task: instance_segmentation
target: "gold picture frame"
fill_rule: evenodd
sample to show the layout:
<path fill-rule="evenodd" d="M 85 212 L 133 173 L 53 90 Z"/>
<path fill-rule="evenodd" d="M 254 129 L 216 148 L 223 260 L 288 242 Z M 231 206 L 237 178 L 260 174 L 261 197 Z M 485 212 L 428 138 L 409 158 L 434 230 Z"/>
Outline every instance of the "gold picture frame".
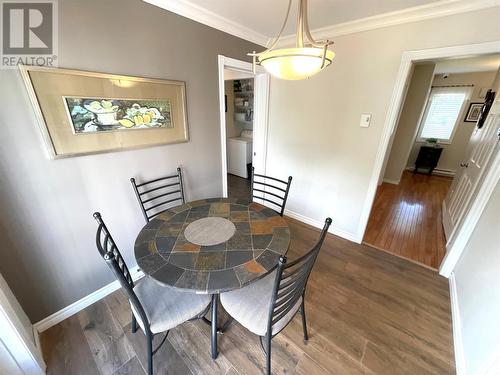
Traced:
<path fill-rule="evenodd" d="M 31 103 L 32 103 L 48 156 L 53 159 L 178 143 L 189 142 L 186 103 L 186 82 L 101 73 L 78 70 L 26 66 L 20 65 L 20 71 L 26 86 Z"/>

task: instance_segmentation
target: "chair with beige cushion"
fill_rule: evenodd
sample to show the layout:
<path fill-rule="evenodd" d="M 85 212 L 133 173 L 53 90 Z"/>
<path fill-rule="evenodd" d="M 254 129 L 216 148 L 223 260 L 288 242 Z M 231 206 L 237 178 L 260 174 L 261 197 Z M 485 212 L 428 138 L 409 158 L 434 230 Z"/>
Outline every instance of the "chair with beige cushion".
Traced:
<path fill-rule="evenodd" d="M 182 291 L 171 287 L 162 285 L 147 276 L 135 285 L 132 279 L 128 268 L 122 256 L 101 217 L 100 213 L 96 212 L 94 217 L 98 223 L 98 227 L 96 235 L 96 244 L 100 254 L 111 269 L 123 288 L 130 302 L 132 313 L 132 333 L 137 332 L 137 322 L 147 338 L 148 348 L 148 375 L 153 375 L 153 356 L 165 341 L 169 331 L 184 322 L 196 318 L 202 318 L 208 310 L 211 299 L 209 295 L 205 295 Z M 153 350 L 152 345 L 153 337 L 164 331 L 165 335 L 157 348 Z"/>
<path fill-rule="evenodd" d="M 250 331 L 260 336 L 263 349 L 266 353 L 266 373 L 271 374 L 271 339 L 279 333 L 292 320 L 296 313 L 300 310 L 302 317 L 304 340 L 308 340 L 304 301 L 305 290 L 309 276 L 322 245 L 332 220 L 327 217 L 318 241 L 310 251 L 298 259 L 288 263 L 285 257 L 281 257 L 276 270 L 260 280 L 240 289 L 220 294 L 220 299 L 222 306 L 233 318 Z"/>

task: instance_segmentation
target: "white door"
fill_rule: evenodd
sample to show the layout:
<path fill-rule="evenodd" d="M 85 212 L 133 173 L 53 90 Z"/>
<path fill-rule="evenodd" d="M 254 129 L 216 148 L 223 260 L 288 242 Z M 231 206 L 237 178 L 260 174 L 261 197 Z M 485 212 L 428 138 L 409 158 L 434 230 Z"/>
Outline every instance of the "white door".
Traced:
<path fill-rule="evenodd" d="M 481 129 L 475 129 L 470 139 L 467 151 L 467 159 L 462 162 L 443 203 L 443 224 L 447 243 L 453 237 L 462 217 L 463 217 L 470 202 L 479 181 L 486 166 L 494 154 L 499 152 L 500 110 L 500 84 L 499 73 L 495 82 L 494 87 L 497 95 L 486 120 Z"/>

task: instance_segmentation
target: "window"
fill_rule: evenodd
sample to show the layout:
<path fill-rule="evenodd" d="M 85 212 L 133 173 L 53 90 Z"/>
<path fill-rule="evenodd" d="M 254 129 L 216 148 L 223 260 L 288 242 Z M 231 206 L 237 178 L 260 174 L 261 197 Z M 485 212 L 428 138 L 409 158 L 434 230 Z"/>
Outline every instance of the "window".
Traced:
<path fill-rule="evenodd" d="M 471 87 L 434 87 L 431 91 L 421 123 L 418 138 L 421 141 L 431 138 L 435 138 L 442 142 L 450 142 L 459 118 L 463 109 L 465 101 L 469 99 Z"/>

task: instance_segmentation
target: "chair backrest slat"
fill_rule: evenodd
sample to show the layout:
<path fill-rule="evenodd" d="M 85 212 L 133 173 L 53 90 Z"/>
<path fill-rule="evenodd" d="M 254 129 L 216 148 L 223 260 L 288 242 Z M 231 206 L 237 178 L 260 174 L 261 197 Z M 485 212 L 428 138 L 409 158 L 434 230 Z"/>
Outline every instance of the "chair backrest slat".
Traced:
<path fill-rule="evenodd" d="M 278 208 L 275 210 L 282 216 L 283 216 L 292 179 L 292 175 L 288 177 L 288 181 L 284 181 L 277 178 L 254 173 L 256 169 L 252 168 L 251 185 L 251 194 L 252 200 L 256 199 L 270 203 Z M 277 201 L 269 198 L 274 197 L 280 201 Z"/>
<path fill-rule="evenodd" d="M 309 270 L 305 268 L 301 271 L 301 272 L 296 275 L 294 275 L 291 277 L 284 279 L 282 279 L 282 283 L 280 285 L 280 290 L 278 294 L 278 299 L 282 298 L 282 296 L 286 294 L 287 290 L 288 287 L 292 287 L 300 281 L 303 275 L 304 276 Z"/>
<path fill-rule="evenodd" d="M 145 207 L 146 212 L 153 210 L 159 207 L 178 200 L 180 199 L 176 198 L 174 199 L 172 199 L 164 201 L 161 202 L 150 206 L 146 208 Z M 149 215 L 150 218 L 163 211 L 165 210 L 161 210 L 160 212 L 157 212 L 153 215 Z"/>
<path fill-rule="evenodd" d="M 175 206 L 174 202 L 181 204 L 185 203 L 182 173 L 181 167 L 179 167 L 176 174 L 158 178 L 137 184 L 134 177 L 130 179 L 131 182 L 142 212 L 146 221 L 147 222 L 160 213 L 174 206 Z"/>
<path fill-rule="evenodd" d="M 254 172 L 254 176 L 259 177 L 265 178 L 268 179 L 285 184 L 285 185 L 289 183 L 288 182 L 280 179 L 278 179 L 274 177 L 258 174 L 255 174 Z"/>
<path fill-rule="evenodd" d="M 302 295 L 302 291 L 295 290 L 291 295 L 287 302 L 281 305 L 277 308 L 275 308 L 271 322 L 273 326 L 289 313 L 290 310 L 297 304 L 299 299 Z"/>
<path fill-rule="evenodd" d="M 137 187 L 141 187 L 145 185 L 153 183 L 164 180 L 174 178 L 178 176 L 177 174 L 173 174 L 175 175 L 171 175 L 162 177 L 147 181 L 137 185 Z"/>
<path fill-rule="evenodd" d="M 166 188 L 174 186 L 178 186 L 180 184 L 177 182 L 173 183 L 172 183 L 164 185 L 158 186 L 159 187 L 152 188 L 149 190 L 145 190 L 141 191 L 140 195 L 142 196 L 143 195 L 148 194 L 155 191 Z"/>
<path fill-rule="evenodd" d="M 332 220 L 327 218 L 317 243 L 306 254 L 290 263 L 287 263 L 286 257 L 282 256 L 279 261 L 275 279 L 272 297 L 272 302 L 269 311 L 267 333 L 269 335 L 274 335 L 278 332 L 273 332 L 273 327 L 291 311 L 299 302 L 300 298 L 304 298 L 305 291 L 309 277 L 323 243 Z"/>
<path fill-rule="evenodd" d="M 106 262 L 124 290 L 129 300 L 135 309 L 144 324 L 145 329 L 149 329 L 149 322 L 143 307 L 141 304 L 134 291 L 134 283 L 127 265 L 106 226 L 99 212 L 97 212 L 93 215 L 98 224 L 98 228 L 96 234 L 96 246 L 101 256 Z"/>
<path fill-rule="evenodd" d="M 255 180 L 254 180 L 253 184 L 257 184 L 265 186 L 270 187 L 273 189 L 280 191 L 284 193 L 286 193 L 286 189 L 281 188 L 268 183 L 262 182 Z M 254 190 L 258 190 L 255 188 L 254 186 Z M 282 198 L 281 195 L 280 197 Z M 266 192 L 265 190 L 264 192 Z"/>
<path fill-rule="evenodd" d="M 142 202 L 145 204 L 149 202 L 153 201 L 159 198 L 178 193 L 182 192 L 179 190 L 176 190 L 162 194 L 159 195 L 145 200 Z M 172 200 L 178 200 L 178 198 L 176 198 Z"/>
<path fill-rule="evenodd" d="M 272 192 L 263 190 L 261 189 L 254 188 L 253 190 L 258 192 L 262 192 L 262 193 L 271 195 L 281 200 L 285 199 L 284 198 L 284 197 Z"/>

